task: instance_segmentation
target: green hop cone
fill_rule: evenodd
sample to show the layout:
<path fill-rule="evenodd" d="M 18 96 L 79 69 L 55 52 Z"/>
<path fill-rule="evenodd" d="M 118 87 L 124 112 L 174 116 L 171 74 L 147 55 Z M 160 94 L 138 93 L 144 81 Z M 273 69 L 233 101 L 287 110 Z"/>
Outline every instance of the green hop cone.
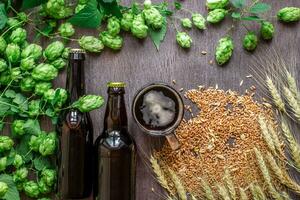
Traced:
<path fill-rule="evenodd" d="M 36 84 L 35 87 L 34 93 L 37 95 L 42 96 L 43 96 L 45 92 L 49 90 L 51 87 L 52 89 L 52 84 L 49 82 L 40 82 Z"/>
<path fill-rule="evenodd" d="M 51 192 L 52 190 L 52 188 L 47 185 L 46 184 L 45 182 L 40 180 L 38 183 L 40 193 L 43 194 L 47 194 Z"/>
<path fill-rule="evenodd" d="M 82 36 L 79 41 L 79 43 L 80 47 L 87 51 L 95 53 L 99 53 L 104 49 L 104 45 L 103 45 L 102 41 L 93 36 Z"/>
<path fill-rule="evenodd" d="M 0 73 L 0 84 L 3 85 L 8 85 L 11 81 L 11 77 L 9 72 L 7 71 L 3 71 L 5 72 Z"/>
<path fill-rule="evenodd" d="M 55 96 L 55 90 L 53 89 L 49 89 L 44 93 L 43 98 L 48 102 L 52 102 Z"/>
<path fill-rule="evenodd" d="M 216 60 L 219 65 L 222 65 L 228 62 L 230 59 L 232 55 L 234 49 L 234 45 L 233 41 L 231 37 L 225 37 L 220 39 L 216 48 L 216 50 L 215 54 Z"/>
<path fill-rule="evenodd" d="M 33 198 L 37 198 L 39 195 L 40 194 L 38 184 L 36 182 L 32 181 L 29 181 L 25 182 L 23 186 L 25 194 L 29 197 Z"/>
<path fill-rule="evenodd" d="M 5 50 L 6 50 L 7 44 L 5 40 L 1 35 L 0 37 L 0 54 L 4 54 Z"/>
<path fill-rule="evenodd" d="M 28 172 L 27 168 L 23 167 L 21 168 L 16 170 L 13 174 L 13 180 L 15 183 L 20 182 L 24 182 L 28 176 L 29 172 Z"/>
<path fill-rule="evenodd" d="M 228 5 L 229 1 L 230 0 L 207 0 L 206 3 L 206 5 L 209 10 L 220 9 L 224 8 Z"/>
<path fill-rule="evenodd" d="M 19 45 L 23 43 L 26 39 L 27 37 L 27 33 L 25 29 L 21 28 L 18 28 L 16 29 L 12 32 L 10 36 L 10 40 L 12 43 L 19 44 Z"/>
<path fill-rule="evenodd" d="M 183 18 L 182 20 L 181 18 L 181 23 L 184 28 L 188 28 L 188 29 L 192 28 L 192 21 L 188 18 Z"/>
<path fill-rule="evenodd" d="M 121 28 L 125 31 L 130 31 L 132 26 L 133 18 L 134 20 L 134 16 L 131 12 L 128 12 L 124 13 L 120 23 L 121 24 Z"/>
<path fill-rule="evenodd" d="M 72 24 L 68 22 L 64 23 L 62 23 L 59 28 L 58 31 L 59 32 L 61 36 L 66 37 L 70 37 L 74 35 L 75 33 L 75 29 L 74 29 Z"/>
<path fill-rule="evenodd" d="M 0 138 L 0 153 L 2 153 L 2 152 L 11 150 L 12 146 L 13 148 L 14 143 L 13 141 L 9 136 L 5 136 L 1 135 Z"/>
<path fill-rule="evenodd" d="M 217 9 L 213 10 L 209 12 L 207 17 L 207 21 L 213 24 L 215 24 L 221 22 L 223 20 L 224 20 L 225 17 L 228 12 L 227 10 L 223 9 Z"/>
<path fill-rule="evenodd" d="M 22 92 L 29 92 L 33 91 L 33 90 L 35 87 L 35 80 L 30 76 L 23 78 L 20 83 L 20 87 Z"/>
<path fill-rule="evenodd" d="M 5 196 L 8 191 L 8 189 L 9 189 L 7 184 L 4 182 L 0 182 L 0 197 L 1 199 Z"/>
<path fill-rule="evenodd" d="M 61 108 L 66 102 L 68 98 L 68 94 L 66 90 L 62 88 L 57 88 L 55 91 L 55 93 L 56 101 L 54 106 L 57 108 Z"/>
<path fill-rule="evenodd" d="M 191 47 L 192 41 L 191 37 L 185 32 L 177 32 L 176 36 L 176 40 L 180 47 L 181 46 L 183 48 L 189 48 Z"/>
<path fill-rule="evenodd" d="M 5 52 L 7 58 L 9 62 L 14 63 L 18 62 L 20 57 L 20 47 L 18 45 L 11 43 L 13 44 L 8 44 Z"/>
<path fill-rule="evenodd" d="M 24 71 L 29 71 L 33 69 L 33 67 L 34 69 L 36 65 L 35 64 L 34 58 L 30 57 L 25 58 L 21 59 L 20 65 L 20 69 Z"/>
<path fill-rule="evenodd" d="M 13 166 L 16 168 L 20 168 L 22 166 L 24 162 L 22 156 L 18 154 L 16 154 L 14 159 Z"/>
<path fill-rule="evenodd" d="M 42 171 L 40 180 L 44 182 L 47 186 L 52 187 L 55 183 L 57 178 L 57 174 L 55 170 L 51 169 L 43 169 Z"/>
<path fill-rule="evenodd" d="M 205 19 L 201 14 L 197 13 L 193 13 L 192 16 L 192 21 L 194 25 L 195 26 L 200 30 L 205 30 L 206 28 L 206 21 Z"/>
<path fill-rule="evenodd" d="M 24 120 L 14 120 L 11 126 L 12 130 L 12 133 L 16 136 L 21 136 L 25 134 L 24 126 L 25 122 Z"/>
<path fill-rule="evenodd" d="M 7 70 L 8 66 L 5 60 L 1 58 L 0 59 L 0 72 L 2 72 L 6 70 Z"/>
<path fill-rule="evenodd" d="M 46 4 L 44 6 L 44 10 L 47 14 L 48 15 L 53 18 L 58 19 L 62 19 L 71 16 L 73 12 L 71 8 L 66 6 L 66 4 L 65 0 L 48 0 Z"/>
<path fill-rule="evenodd" d="M 252 32 L 248 32 L 245 36 L 243 40 L 243 47 L 248 51 L 254 51 L 256 49 L 258 42 L 258 38 L 256 34 Z"/>
<path fill-rule="evenodd" d="M 39 153 L 43 156 L 47 156 L 52 155 L 56 152 L 57 144 L 57 136 L 55 132 L 50 132 L 44 137 L 39 147 Z"/>
<path fill-rule="evenodd" d="M 140 39 L 146 38 L 148 33 L 148 27 L 145 23 L 145 21 L 142 14 L 139 14 L 135 16 L 133 21 L 132 24 L 131 31 L 133 35 L 134 36 Z"/>
<path fill-rule="evenodd" d="M 28 17 L 26 13 L 25 12 L 21 12 L 17 14 L 19 20 L 23 22 L 27 22 L 28 21 Z"/>
<path fill-rule="evenodd" d="M 55 60 L 56 61 L 51 62 L 51 66 L 52 65 L 57 69 L 59 70 L 64 68 L 67 64 L 67 61 L 63 58 L 59 58 Z"/>
<path fill-rule="evenodd" d="M 34 135 L 32 135 L 29 142 L 28 141 L 28 145 L 30 149 L 31 150 L 35 152 L 39 152 L 39 149 L 42 142 L 46 136 L 46 133 L 44 132 L 40 132 L 42 133 L 38 134 L 38 136 Z"/>
<path fill-rule="evenodd" d="M 15 68 L 11 68 L 10 75 L 12 80 L 16 81 L 17 82 L 22 78 L 21 71 L 20 67 L 13 67 Z"/>
<path fill-rule="evenodd" d="M 34 44 L 30 44 L 22 50 L 21 57 L 24 59 L 31 57 L 32 58 L 35 60 L 38 60 L 42 55 L 42 47 L 40 45 Z"/>
<path fill-rule="evenodd" d="M 8 18 L 7 24 L 8 28 L 12 29 L 13 30 L 14 30 L 22 26 L 23 23 L 18 20 L 14 18 Z"/>
<path fill-rule="evenodd" d="M 78 100 L 72 104 L 72 107 L 77 109 L 82 112 L 89 112 L 96 109 L 101 107 L 104 103 L 104 101 L 103 97 L 95 95 L 85 95 L 87 96 L 80 97 L 79 100 Z"/>
<path fill-rule="evenodd" d="M 40 102 L 41 104 L 40 100 L 31 100 L 28 104 L 28 113 L 30 117 L 37 117 L 40 113 Z"/>
<path fill-rule="evenodd" d="M 120 32 L 121 27 L 119 19 L 115 17 L 111 17 L 108 19 L 107 26 L 107 31 L 110 35 L 115 36 L 119 34 Z"/>
<path fill-rule="evenodd" d="M 70 47 L 66 47 L 63 52 L 61 56 L 63 57 L 61 58 L 68 59 L 69 58 L 69 54 L 71 49 Z"/>
<path fill-rule="evenodd" d="M 32 76 L 34 80 L 43 81 L 48 81 L 52 80 L 57 77 L 58 73 L 58 71 L 53 65 L 44 63 L 42 63 L 35 67 L 32 72 Z"/>
<path fill-rule="evenodd" d="M 44 57 L 49 60 L 52 61 L 56 59 L 61 56 L 64 50 L 64 44 L 60 41 L 55 41 L 48 45 L 44 52 Z"/>
<path fill-rule="evenodd" d="M 148 26 L 153 28 L 154 29 L 161 29 L 163 25 L 164 21 L 164 19 L 160 12 L 154 7 L 152 6 L 150 6 L 150 8 L 145 7 L 144 11 L 143 9 L 143 14 L 145 21 Z"/>
<path fill-rule="evenodd" d="M 121 38 L 121 37 L 117 35 L 118 36 L 111 36 L 108 32 L 104 31 L 105 32 L 100 33 L 100 38 L 101 40 L 105 46 L 114 50 L 118 50 L 122 48 L 123 42 L 123 38 Z"/>
<path fill-rule="evenodd" d="M 296 22 L 300 20 L 300 8 L 296 7 L 285 7 L 278 11 L 277 16 L 278 20 L 280 20 L 280 21 L 289 23 L 290 22 Z"/>
<path fill-rule="evenodd" d="M 7 163 L 7 157 L 3 157 L 1 158 L 0 159 L 0 172 L 2 172 L 6 169 Z"/>
<path fill-rule="evenodd" d="M 152 7 L 152 3 L 151 0 L 145 0 L 144 3 L 144 8 L 146 9 L 150 9 Z"/>
<path fill-rule="evenodd" d="M 264 40 L 271 40 L 273 38 L 275 31 L 275 29 L 272 23 L 265 21 L 261 23 L 261 27 L 260 31 L 261 35 Z"/>

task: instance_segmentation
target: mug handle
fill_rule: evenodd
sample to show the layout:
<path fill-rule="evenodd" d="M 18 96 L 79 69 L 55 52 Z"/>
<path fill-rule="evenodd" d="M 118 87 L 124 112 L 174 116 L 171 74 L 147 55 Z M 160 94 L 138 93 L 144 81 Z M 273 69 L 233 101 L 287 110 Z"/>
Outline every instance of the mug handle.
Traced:
<path fill-rule="evenodd" d="M 179 149 L 181 145 L 177 137 L 174 133 L 172 133 L 170 134 L 165 136 L 172 150 L 174 150 L 174 151 Z"/>

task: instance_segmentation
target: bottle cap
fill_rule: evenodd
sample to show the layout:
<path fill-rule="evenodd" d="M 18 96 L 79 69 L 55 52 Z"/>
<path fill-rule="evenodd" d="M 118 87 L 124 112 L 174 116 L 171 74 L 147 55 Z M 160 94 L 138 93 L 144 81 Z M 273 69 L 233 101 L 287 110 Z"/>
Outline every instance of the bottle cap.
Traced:
<path fill-rule="evenodd" d="M 115 88 L 122 88 L 126 86 L 127 85 L 123 82 L 108 82 L 107 85 L 108 87 Z"/>
<path fill-rule="evenodd" d="M 81 49 L 76 48 L 78 49 L 75 48 L 73 49 L 72 50 L 71 48 L 70 53 L 86 53 L 85 50 Z"/>

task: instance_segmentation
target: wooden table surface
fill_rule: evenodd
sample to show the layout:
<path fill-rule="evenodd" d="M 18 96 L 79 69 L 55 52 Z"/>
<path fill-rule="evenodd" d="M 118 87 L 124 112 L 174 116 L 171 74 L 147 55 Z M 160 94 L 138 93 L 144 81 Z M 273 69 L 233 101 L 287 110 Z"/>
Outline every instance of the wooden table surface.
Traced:
<path fill-rule="evenodd" d="M 127 83 L 126 92 L 127 112 L 129 119 L 129 128 L 130 132 L 134 137 L 139 149 L 139 154 L 137 162 L 136 195 L 136 200 L 155 200 L 162 199 L 158 193 L 162 193 L 151 172 L 149 166 L 145 165 L 146 158 L 144 156 L 149 154 L 149 150 L 154 143 L 159 142 L 159 138 L 151 138 L 142 133 L 133 121 L 130 108 L 134 95 L 143 85 L 155 82 L 164 82 L 172 84 L 172 80 L 176 80 L 175 88 L 179 88 L 190 89 L 195 88 L 199 85 L 214 86 L 218 84 L 219 88 L 226 89 L 231 89 L 243 92 L 256 82 L 245 77 L 251 73 L 249 65 L 252 60 L 268 48 L 274 48 L 280 52 L 285 59 L 290 60 L 293 55 L 299 67 L 300 65 L 300 23 L 292 25 L 287 25 L 277 22 L 276 18 L 272 18 L 277 30 L 275 38 L 270 42 L 261 42 L 258 49 L 252 54 L 244 51 L 242 48 L 242 41 L 243 35 L 248 31 L 242 26 L 236 26 L 233 36 L 235 43 L 235 50 L 231 61 L 225 67 L 220 67 L 215 64 L 214 58 L 214 50 L 217 42 L 226 32 L 231 25 L 231 20 L 227 19 L 219 25 L 209 25 L 206 31 L 200 31 L 193 28 L 189 33 L 193 39 L 193 45 L 191 49 L 186 51 L 178 47 L 175 41 L 175 29 L 170 25 L 165 40 L 162 44 L 159 53 L 154 47 L 150 39 L 148 38 L 142 41 L 125 34 L 124 48 L 119 52 L 114 52 L 107 49 L 99 55 L 88 55 L 86 61 L 86 85 L 87 93 L 102 94 L 106 99 L 106 83 L 109 81 L 123 81 Z M 105 107 L 91 113 L 95 130 L 94 135 L 95 139 L 101 133 L 103 126 L 103 119 Z M 286 6 L 300 6 L 300 0 L 264 0 L 272 5 L 272 15 L 275 16 L 277 10 Z M 184 7 L 189 9 L 206 15 L 205 0 L 190 0 L 188 1 L 182 1 Z M 62 73 L 56 82 L 56 86 L 65 86 L 65 73 Z M 96 31 L 88 30 L 81 30 L 76 34 L 79 36 L 83 34 L 92 34 L 97 35 Z M 188 16 L 188 13 L 182 12 L 175 14 L 179 16 Z M 207 55 L 202 55 L 200 51 L 208 51 Z M 250 25 L 249 27 L 257 27 L 254 30 L 258 30 L 257 25 Z M 74 47 L 79 47 L 74 43 L 69 44 Z M 244 80 L 244 84 L 240 87 L 241 80 Z M 209 64 L 210 59 L 214 61 L 212 65 Z M 181 29 L 179 21 L 177 27 Z M 298 76 L 299 69 L 296 70 Z"/>

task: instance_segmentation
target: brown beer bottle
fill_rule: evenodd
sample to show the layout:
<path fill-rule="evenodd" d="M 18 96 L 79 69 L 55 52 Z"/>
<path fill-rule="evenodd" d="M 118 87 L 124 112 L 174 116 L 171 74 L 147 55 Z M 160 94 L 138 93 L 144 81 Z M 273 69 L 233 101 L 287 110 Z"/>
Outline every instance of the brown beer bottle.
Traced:
<path fill-rule="evenodd" d="M 105 115 L 103 133 L 97 139 L 95 144 L 96 170 L 97 175 L 95 180 L 94 195 L 94 200 L 131 200 L 135 199 L 135 147 L 134 142 L 128 132 L 127 117 L 124 97 L 125 89 L 124 90 L 125 84 L 121 82 L 110 82 L 108 85 L 108 100 Z"/>
<path fill-rule="evenodd" d="M 92 124 L 89 113 L 82 113 L 76 109 L 71 109 L 61 114 L 60 129 L 60 150 L 58 164 L 59 162 L 59 178 L 58 185 L 59 193 L 63 199 L 71 199 L 84 198 L 90 196 L 92 190 L 93 166 L 93 133 Z M 67 70 L 67 79 L 66 88 L 69 93 L 69 99 L 68 104 L 70 105 L 81 96 L 85 95 L 84 65 L 85 55 L 84 51 L 79 49 L 72 49 L 69 55 L 69 64 Z"/>

